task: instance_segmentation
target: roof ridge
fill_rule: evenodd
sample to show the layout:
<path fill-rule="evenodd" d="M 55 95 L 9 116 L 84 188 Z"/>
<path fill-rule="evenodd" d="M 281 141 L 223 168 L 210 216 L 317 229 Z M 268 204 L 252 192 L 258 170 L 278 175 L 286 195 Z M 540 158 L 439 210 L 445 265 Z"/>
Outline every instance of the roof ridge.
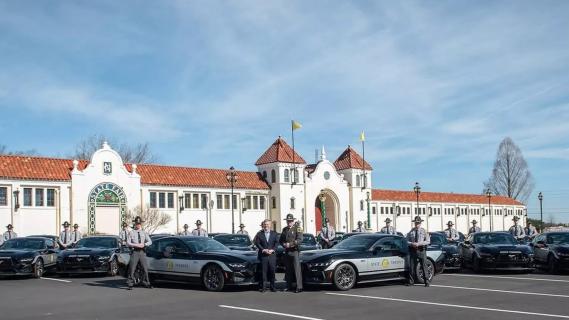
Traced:
<path fill-rule="evenodd" d="M 86 159 L 81 159 L 63 158 L 50 156 L 34 155 L 26 155 L 6 154 L 0 154 L 0 157 L 24 158 L 38 159 L 49 160 L 54 160 L 71 161 L 75 160 L 82 161 L 90 161 Z"/>
<path fill-rule="evenodd" d="M 140 163 L 141 164 L 136 164 L 138 169 L 142 166 L 147 166 L 162 167 L 166 168 L 187 169 L 198 169 L 202 170 L 219 171 L 229 171 L 229 169 L 213 168 L 200 167 L 184 166 L 183 165 L 179 166 L 162 164 Z M 258 173 L 258 171 L 236 170 L 234 171 L 236 172 L 249 173 Z M 133 163 L 125 163 L 125 165 L 133 165 Z"/>

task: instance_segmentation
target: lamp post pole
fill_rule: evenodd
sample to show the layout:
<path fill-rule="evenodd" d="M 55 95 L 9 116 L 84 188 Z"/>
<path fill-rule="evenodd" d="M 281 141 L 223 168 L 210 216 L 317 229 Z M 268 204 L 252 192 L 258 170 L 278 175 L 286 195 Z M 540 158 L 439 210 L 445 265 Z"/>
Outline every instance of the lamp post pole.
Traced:
<path fill-rule="evenodd" d="M 231 186 L 231 200 L 230 198 L 231 214 L 232 232 L 234 235 L 235 231 L 234 212 L 234 189 L 235 183 L 237 180 L 238 176 L 233 166 L 231 166 L 229 170 L 229 172 L 227 172 L 226 177 Z"/>
<path fill-rule="evenodd" d="M 418 182 L 416 182 L 415 185 L 415 187 L 413 188 L 416 195 L 417 209 L 416 209 L 418 217 L 419 215 L 420 217 L 419 202 L 419 197 L 421 190 L 421 188 Z"/>
<path fill-rule="evenodd" d="M 325 224 L 326 214 L 326 209 L 325 205 L 326 197 L 323 190 L 321 190 L 319 197 L 321 208 L 321 226 L 322 228 Z"/>
<path fill-rule="evenodd" d="M 542 232 L 543 228 L 543 208 L 542 206 L 543 196 L 542 192 L 539 192 L 538 197 L 540 204 L 540 232 Z"/>
<path fill-rule="evenodd" d="M 486 190 L 486 194 L 488 199 L 488 204 L 490 220 L 490 231 L 493 231 L 493 217 L 491 205 L 491 201 L 492 193 L 490 189 L 489 188 Z"/>
<path fill-rule="evenodd" d="M 367 205 L 367 228 L 370 229 L 371 229 L 371 220 L 370 203 L 370 193 L 368 190 L 367 195 L 367 199 L 366 197 Z"/>

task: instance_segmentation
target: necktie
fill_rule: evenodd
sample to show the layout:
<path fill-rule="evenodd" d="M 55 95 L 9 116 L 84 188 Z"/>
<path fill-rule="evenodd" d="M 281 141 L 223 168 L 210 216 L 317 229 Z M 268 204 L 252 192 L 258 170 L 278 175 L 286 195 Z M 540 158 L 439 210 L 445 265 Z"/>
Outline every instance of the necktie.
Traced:
<path fill-rule="evenodd" d="M 201 233 L 199 228 L 198 231 L 198 236 L 201 236 Z"/>
<path fill-rule="evenodd" d="M 76 243 L 77 239 L 77 232 L 75 232 L 74 235 L 74 240 Z"/>
<path fill-rule="evenodd" d="M 419 236 L 418 235 L 418 229 L 415 229 L 415 241 L 413 241 L 417 243 L 418 241 Z"/>
<path fill-rule="evenodd" d="M 138 243 L 141 244 L 141 238 L 140 231 L 137 232 L 138 236 Z"/>
<path fill-rule="evenodd" d="M 9 231 L 8 234 L 9 235 L 9 239 L 11 239 L 11 231 Z"/>
<path fill-rule="evenodd" d="M 67 232 L 65 232 L 64 243 L 67 244 Z"/>

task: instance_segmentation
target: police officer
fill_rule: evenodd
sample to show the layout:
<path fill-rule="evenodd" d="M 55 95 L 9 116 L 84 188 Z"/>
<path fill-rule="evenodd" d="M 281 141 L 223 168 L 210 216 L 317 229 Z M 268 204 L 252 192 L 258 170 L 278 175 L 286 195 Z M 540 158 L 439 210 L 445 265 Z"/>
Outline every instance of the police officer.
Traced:
<path fill-rule="evenodd" d="M 287 290 L 292 291 L 292 284 L 294 278 L 296 281 L 296 287 L 295 292 L 299 293 L 303 291 L 301 269 L 299 257 L 300 246 L 303 239 L 302 231 L 298 231 L 298 226 L 295 225 L 295 217 L 291 214 L 287 214 L 286 218 L 287 226 L 283 228 L 279 241 L 279 242 L 283 247 L 285 251 L 284 258 L 286 273 L 285 277 L 287 285 Z"/>
<path fill-rule="evenodd" d="M 380 231 L 380 233 L 388 234 L 393 235 L 397 234 L 396 233 L 396 231 L 394 227 L 389 224 L 392 222 L 390 218 L 386 218 L 386 220 L 384 221 L 386 225 Z"/>
<path fill-rule="evenodd" d="M 357 225 L 359 226 L 353 231 L 356 232 L 362 233 L 367 232 L 366 228 L 364 226 L 362 221 L 358 221 Z"/>
<path fill-rule="evenodd" d="M 472 220 L 472 227 L 469 229 L 468 234 L 470 235 L 481 231 L 480 227 L 477 226 L 477 220 Z"/>
<path fill-rule="evenodd" d="M 538 233 L 536 229 L 532 224 L 529 220 L 527 223 L 527 227 L 523 229 L 528 237 L 533 238 L 538 235 Z"/>
<path fill-rule="evenodd" d="M 207 231 L 205 229 L 201 228 L 202 224 L 201 220 L 197 220 L 195 224 L 196 224 L 196 228 L 190 233 L 194 236 L 207 237 L 208 237 Z"/>
<path fill-rule="evenodd" d="M 122 230 L 121 230 L 119 235 L 121 242 L 123 245 L 127 245 L 127 242 L 130 231 L 129 227 L 127 222 L 123 222 L 122 225 Z"/>
<path fill-rule="evenodd" d="M 73 244 L 73 242 L 71 232 L 69 228 L 70 226 L 69 222 L 66 221 L 61 225 L 65 228 L 60 233 L 58 241 L 61 249 L 65 249 Z"/>
<path fill-rule="evenodd" d="M 183 231 L 178 234 L 181 236 L 191 236 L 192 234 L 192 232 L 188 230 L 189 228 L 188 224 L 184 224 L 183 227 Z"/>
<path fill-rule="evenodd" d="M 414 276 L 417 268 L 417 264 L 420 264 L 424 277 L 424 284 L 427 288 L 430 284 L 427 276 L 426 267 L 427 257 L 426 253 L 427 247 L 430 243 L 430 238 L 428 232 L 420 226 L 423 221 L 419 216 L 416 216 L 414 220 L 415 227 L 407 234 L 407 240 L 409 244 L 410 254 L 410 268 L 407 276 L 408 285 L 414 284 Z"/>
<path fill-rule="evenodd" d="M 447 229 L 444 230 L 445 235 L 448 241 L 453 242 L 455 242 L 459 240 L 459 235 L 457 230 L 453 228 L 454 224 L 452 221 L 448 221 L 447 224 Z"/>
<path fill-rule="evenodd" d="M 238 234 L 248 235 L 248 233 L 245 229 L 244 231 L 245 226 L 242 222 L 239 226 L 240 230 L 239 230 L 235 233 Z"/>
<path fill-rule="evenodd" d="M 73 228 L 74 229 L 71 234 L 72 243 L 73 245 L 77 243 L 78 241 L 82 239 L 82 234 L 79 229 L 79 225 L 74 223 Z"/>
<path fill-rule="evenodd" d="M 329 219 L 325 217 L 324 224 L 320 233 L 320 242 L 321 246 L 323 249 L 327 249 L 331 247 L 332 246 L 332 242 L 335 238 L 335 231 L 333 226 L 329 223 Z"/>
<path fill-rule="evenodd" d="M 134 283 L 134 275 L 138 264 L 140 263 L 143 273 L 142 283 L 146 288 L 153 289 L 149 281 L 148 272 L 148 264 L 145 251 L 146 247 L 152 244 L 151 238 L 149 236 L 142 228 L 142 223 L 144 222 L 141 217 L 138 216 L 133 220 L 134 224 L 134 229 L 129 234 L 127 241 L 127 245 L 133 249 L 131 253 L 129 264 L 129 273 L 127 282 L 128 290 L 132 290 Z"/>
<path fill-rule="evenodd" d="M 519 218 L 518 216 L 514 216 L 512 220 L 514 223 L 514 225 L 509 229 L 509 233 L 517 239 L 515 240 L 520 240 L 524 239 L 526 235 L 525 234 L 523 227 L 522 227 L 518 224 Z"/>
<path fill-rule="evenodd" d="M 13 230 L 13 225 L 11 224 L 6 225 L 7 231 L 3 234 L 2 239 L 3 240 L 2 243 L 6 241 L 17 237 L 16 231 L 15 233 Z"/>

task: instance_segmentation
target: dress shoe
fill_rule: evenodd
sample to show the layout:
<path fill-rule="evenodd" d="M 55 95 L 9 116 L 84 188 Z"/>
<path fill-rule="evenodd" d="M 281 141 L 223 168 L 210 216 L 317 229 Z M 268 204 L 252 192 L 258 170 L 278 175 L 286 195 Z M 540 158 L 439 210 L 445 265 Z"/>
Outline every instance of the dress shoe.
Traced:
<path fill-rule="evenodd" d="M 153 286 L 149 284 L 144 287 L 148 289 L 153 289 Z"/>
<path fill-rule="evenodd" d="M 261 288 L 260 287 L 259 292 L 263 293 L 267 290 L 265 288 Z"/>
<path fill-rule="evenodd" d="M 133 290 L 133 287 L 132 286 L 128 286 L 127 290 Z"/>
<path fill-rule="evenodd" d="M 424 286 L 427 287 L 431 286 L 430 285 L 430 283 L 429 282 L 425 282 Z"/>
<path fill-rule="evenodd" d="M 304 290 L 301 289 L 298 289 L 298 287 L 295 291 L 295 293 L 300 293 Z"/>
<path fill-rule="evenodd" d="M 276 292 L 278 291 L 274 288 L 271 288 L 270 291 L 272 292 Z"/>

